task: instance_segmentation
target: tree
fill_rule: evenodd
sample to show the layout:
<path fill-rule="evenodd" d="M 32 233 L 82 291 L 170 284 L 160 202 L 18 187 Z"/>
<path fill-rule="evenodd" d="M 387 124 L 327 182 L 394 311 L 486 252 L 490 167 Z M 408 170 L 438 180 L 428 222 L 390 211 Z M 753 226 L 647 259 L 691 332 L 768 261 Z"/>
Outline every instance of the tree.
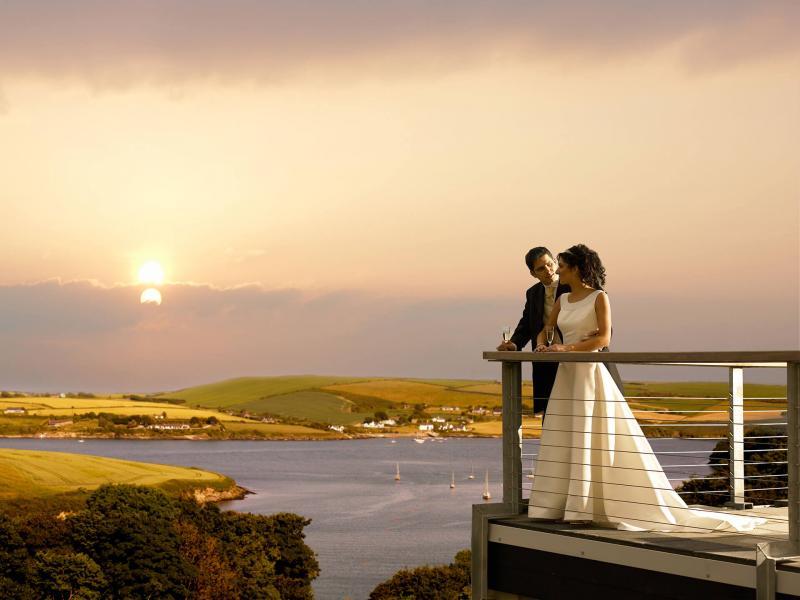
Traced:
<path fill-rule="evenodd" d="M 68 506 L 69 516 L 54 517 L 56 506 L 64 507 L 63 497 L 56 503 L 34 503 L 12 518 L 4 513 L 0 514 L 0 596 L 26 600 L 38 598 L 95 600 L 101 598 L 126 598 L 258 600 L 307 600 L 313 597 L 311 582 L 319 573 L 319 566 L 312 550 L 305 544 L 303 530 L 311 521 L 297 515 L 285 513 L 269 516 L 223 512 L 214 504 L 201 505 L 188 498 L 173 498 L 156 489 L 126 485 L 107 485 L 97 489 L 85 502 Z"/>
<path fill-rule="evenodd" d="M 419 567 L 414 569 L 404 569 L 399 571 L 388 580 L 378 585 L 369 596 L 370 600 L 395 600 L 400 598 L 411 600 L 468 600 L 470 596 L 471 570 L 471 554 L 469 550 L 461 550 L 454 558 L 454 562 L 449 565 Z"/>
<path fill-rule="evenodd" d="M 98 564 L 84 553 L 64 552 L 46 550 L 36 554 L 31 582 L 37 592 L 48 598 L 68 600 L 100 600 L 104 595 L 107 583 Z"/>
<path fill-rule="evenodd" d="M 222 545 L 218 539 L 202 531 L 194 524 L 188 521 L 182 521 L 177 524 L 176 529 L 181 540 L 181 555 L 187 562 L 193 566 L 196 576 L 189 585 L 191 598 L 195 600 L 214 600 L 220 598 L 231 600 L 240 598 L 236 581 L 237 575 L 224 555 Z"/>
<path fill-rule="evenodd" d="M 0 588 L 13 596 L 16 591 L 21 589 L 26 577 L 26 566 L 27 552 L 24 542 L 12 520 L 5 513 L 0 513 Z"/>
<path fill-rule="evenodd" d="M 178 512 L 174 502 L 162 490 L 126 485 L 106 485 L 100 487 L 88 499 L 86 509 L 70 519 L 73 545 L 77 550 L 85 553 L 100 565 L 109 583 L 111 595 L 117 597 L 142 597 L 181 598 L 187 595 L 187 584 L 192 574 L 191 566 L 181 558 L 179 540 L 172 527 Z"/>
<path fill-rule="evenodd" d="M 384 411 L 375 411 L 374 413 L 374 417 L 376 421 L 380 421 L 387 420 L 389 419 L 389 415 Z"/>
<path fill-rule="evenodd" d="M 786 488 L 788 484 L 786 458 L 787 439 L 782 429 L 767 427 L 755 427 L 745 431 L 744 447 L 746 452 L 745 461 L 744 472 L 746 477 L 758 476 L 746 480 L 748 490 L 754 490 L 746 495 L 746 499 L 759 503 L 763 503 L 778 499 L 787 499 L 788 489 L 762 489 L 766 488 Z M 687 504 L 702 504 L 708 506 L 719 506 L 731 499 L 727 493 L 730 473 L 729 466 L 729 440 L 722 440 L 717 443 L 708 460 L 712 472 L 707 477 L 712 479 L 690 479 L 683 482 L 677 489 Z"/>

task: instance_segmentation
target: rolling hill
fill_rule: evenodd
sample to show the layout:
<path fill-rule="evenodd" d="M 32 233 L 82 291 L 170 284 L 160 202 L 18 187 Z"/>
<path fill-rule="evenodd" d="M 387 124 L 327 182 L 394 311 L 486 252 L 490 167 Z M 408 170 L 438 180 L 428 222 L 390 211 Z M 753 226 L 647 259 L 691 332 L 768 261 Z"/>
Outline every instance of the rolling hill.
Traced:
<path fill-rule="evenodd" d="M 502 404 L 500 383 L 487 380 L 467 380 L 314 376 L 293 376 L 240 378 L 164 393 L 159 397 L 184 399 L 187 406 L 241 410 L 333 424 L 358 423 L 379 409 L 392 415 L 410 412 L 409 407 L 415 404 L 425 404 L 431 407 L 449 406 L 463 409 L 472 406 L 496 407 Z M 626 395 L 641 398 L 631 402 L 637 406 L 668 407 L 675 409 L 684 404 L 689 408 L 724 406 L 728 391 L 725 382 L 627 382 Z M 745 395 L 750 398 L 785 396 L 785 386 L 775 385 L 745 384 Z M 523 384 L 523 398 L 530 398 L 532 391 L 529 381 Z M 680 397 L 699 397 L 710 398 L 705 403 L 694 400 L 681 401 Z"/>
<path fill-rule="evenodd" d="M 217 489 L 225 489 L 234 485 L 233 481 L 223 475 L 198 469 L 115 459 L 88 455 L 72 454 L 58 452 L 0 449 L 0 500 L 40 498 L 84 490 L 92 490 L 105 483 L 122 483 L 157 487 L 168 490 L 211 487 Z"/>

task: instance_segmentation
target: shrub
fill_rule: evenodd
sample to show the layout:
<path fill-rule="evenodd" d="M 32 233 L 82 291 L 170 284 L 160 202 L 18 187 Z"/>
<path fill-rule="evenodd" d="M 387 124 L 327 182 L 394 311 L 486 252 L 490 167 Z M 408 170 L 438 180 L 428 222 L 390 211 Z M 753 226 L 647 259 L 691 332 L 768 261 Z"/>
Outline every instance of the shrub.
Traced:
<path fill-rule="evenodd" d="M 766 488 L 785 488 L 788 484 L 786 458 L 787 441 L 784 430 L 768 427 L 755 427 L 745 431 L 745 437 L 764 439 L 745 439 L 745 462 L 758 464 L 746 464 L 744 468 L 744 476 L 759 476 L 755 478 L 745 480 L 747 490 L 762 490 L 748 493 L 744 498 L 755 503 L 764 503 L 788 497 L 788 489 L 762 489 Z M 729 465 L 729 444 L 727 440 L 720 440 L 709 457 L 708 463 L 711 467 L 711 472 L 708 476 L 716 479 L 690 479 L 682 483 L 675 491 L 688 493 L 682 494 L 683 500 L 689 504 L 701 504 L 709 506 L 721 506 L 731 498 L 727 493 L 730 474 Z"/>
<path fill-rule="evenodd" d="M 370 594 L 370 600 L 466 600 L 470 599 L 471 569 L 471 554 L 469 550 L 462 550 L 454 556 L 454 561 L 450 565 L 434 566 L 424 566 L 413 569 L 404 569 L 399 571 L 388 580 L 378 585 Z"/>

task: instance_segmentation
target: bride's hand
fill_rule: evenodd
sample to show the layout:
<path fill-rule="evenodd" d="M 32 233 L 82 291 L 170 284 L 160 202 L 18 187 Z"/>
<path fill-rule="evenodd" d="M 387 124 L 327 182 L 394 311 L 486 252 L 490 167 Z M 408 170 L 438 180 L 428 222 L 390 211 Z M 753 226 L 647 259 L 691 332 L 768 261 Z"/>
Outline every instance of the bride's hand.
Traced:
<path fill-rule="evenodd" d="M 544 344 L 540 344 L 535 347 L 534 352 L 543 352 L 547 351 L 547 346 Z"/>
<path fill-rule="evenodd" d="M 567 346 L 562 344 L 553 344 L 545 349 L 544 351 L 549 352 L 567 352 L 568 350 Z"/>

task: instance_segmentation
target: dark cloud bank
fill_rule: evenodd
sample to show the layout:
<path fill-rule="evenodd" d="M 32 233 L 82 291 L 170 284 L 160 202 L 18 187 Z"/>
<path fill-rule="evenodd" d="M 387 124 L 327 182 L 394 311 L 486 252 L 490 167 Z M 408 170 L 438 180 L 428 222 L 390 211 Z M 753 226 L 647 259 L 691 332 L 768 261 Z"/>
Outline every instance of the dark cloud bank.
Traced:
<path fill-rule="evenodd" d="M 321 374 L 499 378 L 499 367 L 481 360 L 481 352 L 496 345 L 501 326 L 515 323 L 521 311 L 522 289 L 518 298 L 407 299 L 344 291 L 313 296 L 294 290 L 269 290 L 254 286 L 222 290 L 200 285 L 166 285 L 162 307 L 139 305 L 140 287 L 104 287 L 88 282 L 61 283 L 53 281 L 23 286 L 0 286 L 0 389 L 44 390 L 144 391 L 167 390 L 235 376 L 313 373 Z M 797 299 L 772 296 L 770 312 L 762 311 L 761 299 L 749 294 L 724 299 L 725 307 L 706 301 L 688 311 L 687 301 L 666 297 L 652 298 L 612 297 L 615 320 L 615 350 L 644 350 L 792 349 L 800 346 Z M 629 373 L 629 377 L 656 379 L 676 377 L 703 379 L 709 373 L 661 371 L 645 374 Z"/>
<path fill-rule="evenodd" d="M 482 1 L 411 0 L 375 2 L 356 0 L 124 0 L 112 2 L 105 0 L 7 0 L 0 3 L 0 78 L 19 76 L 75 79 L 100 87 L 206 79 L 269 81 L 339 63 L 377 63 L 376 68 L 359 67 L 359 75 L 384 76 L 384 70 L 403 65 L 421 72 L 455 68 L 491 57 L 509 56 L 603 62 L 615 57 L 650 52 L 678 42 L 685 42 L 688 67 L 712 68 L 799 50 L 800 4 L 794 0 L 751 1 L 743 0 L 644 2 L 637 0 Z"/>

